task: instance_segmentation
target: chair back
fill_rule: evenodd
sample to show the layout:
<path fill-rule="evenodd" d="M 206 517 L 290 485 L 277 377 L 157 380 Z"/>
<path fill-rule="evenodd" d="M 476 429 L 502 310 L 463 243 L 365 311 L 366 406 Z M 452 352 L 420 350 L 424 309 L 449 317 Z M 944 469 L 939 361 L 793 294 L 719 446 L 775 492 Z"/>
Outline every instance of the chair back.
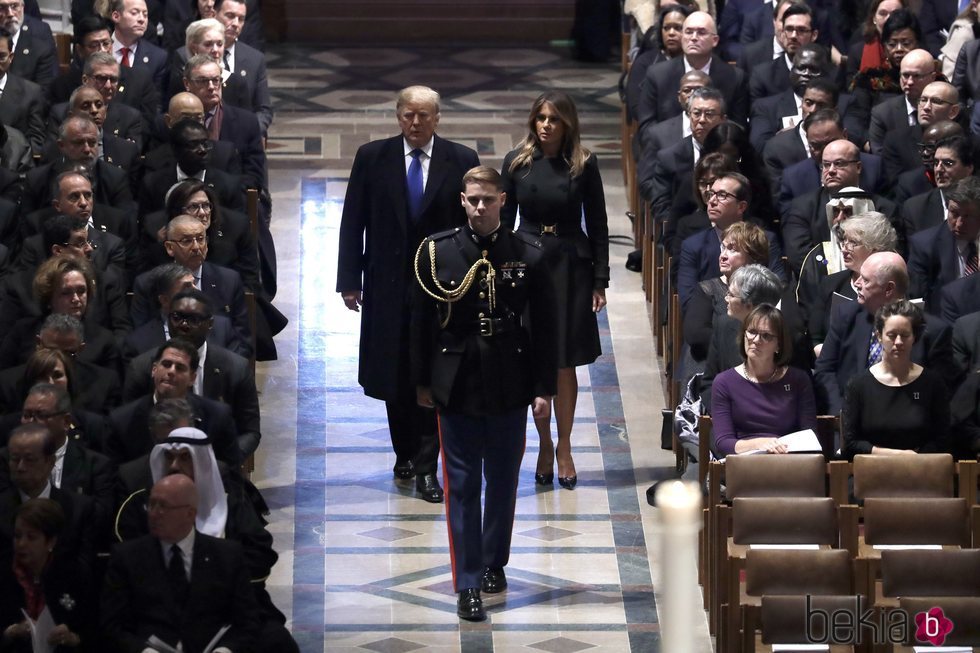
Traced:
<path fill-rule="evenodd" d="M 906 550 L 885 550 L 881 551 L 882 593 L 888 597 L 923 596 L 980 596 L 980 549 L 937 550 L 910 549 Z"/>
<path fill-rule="evenodd" d="M 915 636 L 917 628 L 914 619 L 915 615 L 929 611 L 935 607 L 941 608 L 944 616 L 953 623 L 953 630 L 947 634 L 943 646 L 980 646 L 980 597 L 957 597 L 941 596 L 939 597 L 906 597 L 900 599 L 900 606 L 910 617 L 909 639 L 905 643 L 911 646 L 921 646 L 922 642 L 916 641 Z"/>
<path fill-rule="evenodd" d="M 853 577 L 850 553 L 842 549 L 818 550 L 765 550 L 749 549 L 746 553 L 746 580 L 745 591 L 749 596 L 780 595 L 847 595 L 853 593 Z"/>
<path fill-rule="evenodd" d="M 740 497 L 733 499 L 732 536 L 735 544 L 821 544 L 837 546 L 839 540 L 836 506 L 832 498 L 803 497 L 799 498 Z"/>
<path fill-rule="evenodd" d="M 832 637 L 838 644 L 856 644 L 862 633 L 860 627 L 831 633 L 826 630 L 832 624 L 826 619 L 809 619 L 808 610 L 815 611 L 819 610 L 826 614 L 831 614 L 845 612 L 854 616 L 854 624 L 867 607 L 865 597 L 857 595 L 813 595 L 776 596 L 768 595 L 761 598 L 761 625 L 762 643 L 767 644 L 798 644 L 810 641 L 828 641 Z M 841 635 L 853 634 L 853 639 L 847 639 Z"/>
<path fill-rule="evenodd" d="M 794 454 L 792 455 L 741 455 L 725 457 L 725 468 L 726 497 L 731 500 L 740 496 L 773 497 L 826 497 L 826 463 L 822 454 Z"/>
<path fill-rule="evenodd" d="M 867 544 L 928 544 L 966 547 L 970 545 L 969 510 L 966 499 L 958 498 L 931 498 L 909 499 L 869 498 L 864 502 L 864 539 Z"/>
<path fill-rule="evenodd" d="M 895 456 L 862 454 L 855 456 L 853 463 L 854 494 L 860 501 L 870 497 L 915 498 L 940 498 L 953 496 L 954 463 L 951 455 L 943 454 L 893 455 Z"/>

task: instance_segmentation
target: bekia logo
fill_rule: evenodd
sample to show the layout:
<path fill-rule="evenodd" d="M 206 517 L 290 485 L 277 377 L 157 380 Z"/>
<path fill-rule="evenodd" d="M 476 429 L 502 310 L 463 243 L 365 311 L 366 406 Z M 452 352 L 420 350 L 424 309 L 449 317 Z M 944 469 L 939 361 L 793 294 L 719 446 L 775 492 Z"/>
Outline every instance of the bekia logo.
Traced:
<path fill-rule="evenodd" d="M 928 642 L 935 646 L 942 646 L 954 627 L 952 621 L 945 617 L 943 610 L 939 607 L 933 607 L 927 611 L 916 614 L 914 618 L 916 626 L 916 640 L 920 642 Z"/>

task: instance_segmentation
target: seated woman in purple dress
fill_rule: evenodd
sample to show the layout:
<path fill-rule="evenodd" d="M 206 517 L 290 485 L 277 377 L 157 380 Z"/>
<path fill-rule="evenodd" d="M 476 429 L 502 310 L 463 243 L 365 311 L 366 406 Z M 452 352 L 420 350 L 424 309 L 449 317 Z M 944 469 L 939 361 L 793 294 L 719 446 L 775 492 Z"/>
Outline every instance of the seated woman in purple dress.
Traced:
<path fill-rule="evenodd" d="M 817 429 L 815 400 L 811 380 L 806 372 L 788 365 L 792 355 L 791 337 L 779 309 L 764 303 L 751 311 L 744 320 L 738 338 L 743 363 L 719 374 L 712 385 L 713 450 L 718 457 L 761 449 L 773 453 L 786 453 L 786 447 L 776 441 L 783 435 L 806 429 Z"/>

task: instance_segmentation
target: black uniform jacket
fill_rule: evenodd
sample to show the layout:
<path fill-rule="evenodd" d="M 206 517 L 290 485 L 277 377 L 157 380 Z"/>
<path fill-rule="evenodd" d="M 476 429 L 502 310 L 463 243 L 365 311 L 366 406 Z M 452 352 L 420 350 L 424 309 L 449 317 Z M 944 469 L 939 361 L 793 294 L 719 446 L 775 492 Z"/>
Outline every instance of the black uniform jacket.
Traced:
<path fill-rule="evenodd" d="M 535 396 L 551 396 L 556 393 L 557 375 L 556 327 L 553 290 L 543 266 L 543 250 L 535 237 L 501 228 L 489 236 L 481 238 L 466 226 L 431 236 L 424 241 L 415 262 L 423 286 L 418 286 L 412 312 L 411 339 L 412 380 L 416 386 L 430 386 L 436 406 L 449 412 L 471 415 L 492 415 L 530 404 Z M 446 296 L 434 283 L 434 275 L 443 290 L 459 290 L 475 263 L 485 256 L 492 267 L 481 265 L 474 270 L 472 285 L 452 305 L 436 300 L 425 291 Z M 435 268 L 433 272 L 430 242 L 434 246 Z M 492 294 L 489 280 L 493 274 Z M 442 326 L 448 312 L 448 321 Z"/>

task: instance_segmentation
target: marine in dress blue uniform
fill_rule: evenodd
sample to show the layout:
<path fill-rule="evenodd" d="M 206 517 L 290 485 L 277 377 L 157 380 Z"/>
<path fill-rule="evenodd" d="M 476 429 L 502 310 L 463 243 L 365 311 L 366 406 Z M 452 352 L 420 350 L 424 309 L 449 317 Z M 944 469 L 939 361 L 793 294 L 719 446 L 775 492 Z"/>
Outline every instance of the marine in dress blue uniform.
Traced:
<path fill-rule="evenodd" d="M 485 619 L 480 592 L 499 592 L 507 587 L 503 568 L 508 563 L 520 465 L 525 448 L 528 405 L 532 405 L 536 417 L 546 417 L 557 385 L 557 357 L 554 294 L 543 266 L 543 250 L 537 237 L 500 227 L 500 210 L 506 198 L 499 173 L 482 165 L 466 172 L 461 198 L 469 224 L 433 235 L 422 242 L 415 256 L 417 284 L 411 324 L 411 372 L 420 405 L 437 408 L 454 587 L 459 594 L 457 612 L 465 620 Z M 480 498 L 483 478 L 486 482 L 486 499 L 482 517 Z"/>

